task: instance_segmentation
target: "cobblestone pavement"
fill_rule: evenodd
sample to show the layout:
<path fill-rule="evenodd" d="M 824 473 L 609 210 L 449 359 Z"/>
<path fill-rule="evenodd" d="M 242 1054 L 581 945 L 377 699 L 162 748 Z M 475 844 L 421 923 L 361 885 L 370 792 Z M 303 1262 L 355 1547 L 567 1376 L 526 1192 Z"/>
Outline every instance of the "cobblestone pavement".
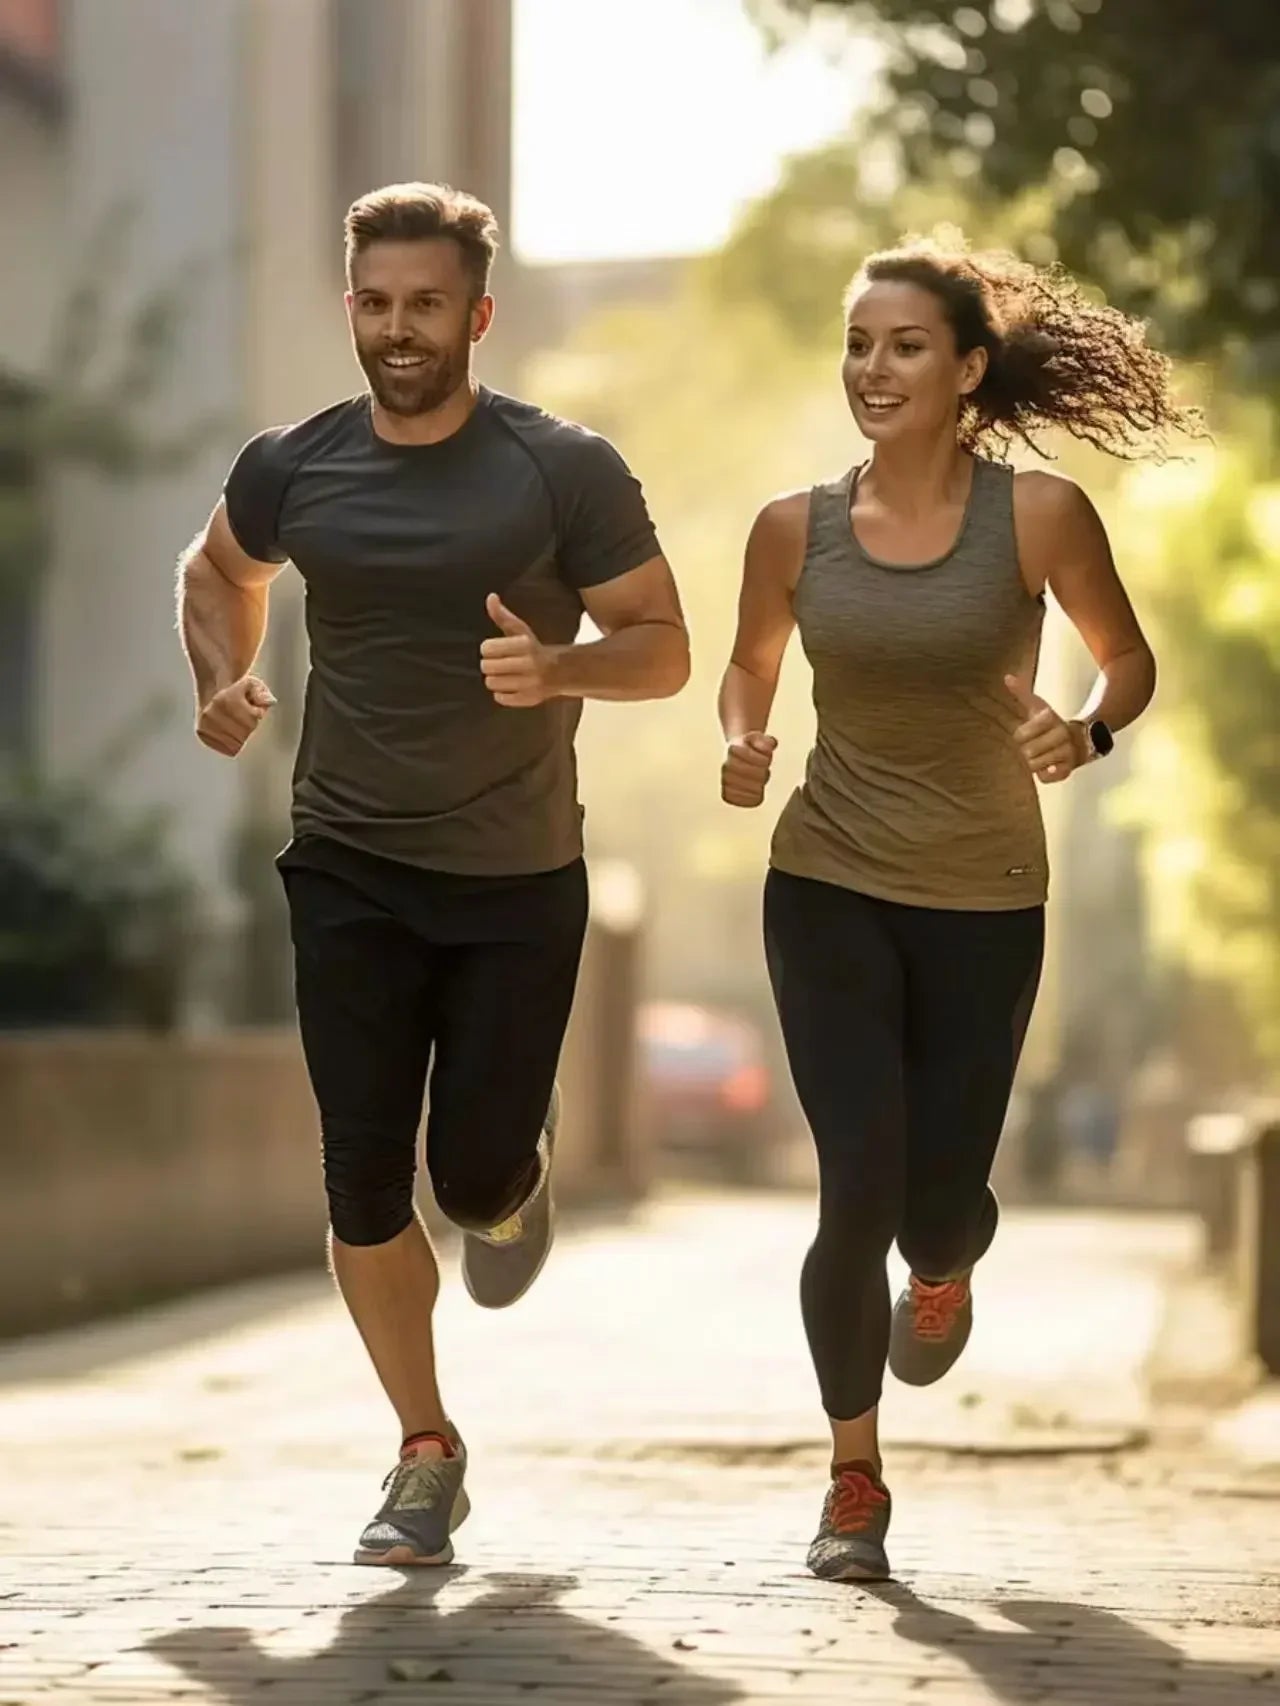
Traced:
<path fill-rule="evenodd" d="M 533 1294 L 498 1317 L 473 1310 L 450 1272 L 438 1332 L 449 1400 L 471 1448 L 474 1515 L 459 1535 L 457 1567 L 401 1577 L 347 1563 L 396 1441 L 347 1321 L 322 1275 L 256 1286 L 0 1351 L 0 1703 L 205 1701 L 225 1706 L 416 1702 L 711 1706 L 732 1702 L 970 1703 L 1227 1706 L 1280 1698 L 1280 1480 L 1250 1477 L 1147 1416 L 1140 1370 L 1159 1327 L 1165 1276 L 1187 1257 L 1189 1229 L 1176 1220 L 1011 1214 L 978 1280 L 978 1326 L 963 1365 L 937 1389 L 886 1394 L 896 1583 L 871 1590 L 816 1583 L 802 1569 L 828 1460 L 798 1319 L 795 1278 L 812 1212 L 802 1197 L 681 1195 L 567 1232 Z"/>

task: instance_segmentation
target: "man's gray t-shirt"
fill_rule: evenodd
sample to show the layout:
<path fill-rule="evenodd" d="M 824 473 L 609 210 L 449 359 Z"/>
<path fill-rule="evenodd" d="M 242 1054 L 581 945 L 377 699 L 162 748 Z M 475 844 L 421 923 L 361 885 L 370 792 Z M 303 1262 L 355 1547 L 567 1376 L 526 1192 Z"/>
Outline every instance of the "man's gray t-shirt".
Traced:
<path fill-rule="evenodd" d="M 304 579 L 311 661 L 294 783 L 294 837 L 316 836 L 434 871 L 509 876 L 558 869 L 581 856 L 582 830 L 573 743 L 581 711 L 579 700 L 555 699 L 531 710 L 499 707 L 482 681 L 480 646 L 497 632 L 485 609 L 486 596 L 494 592 L 548 644 L 572 643 L 584 613 L 581 591 L 622 575 L 660 554 L 639 484 L 607 440 L 530 405 L 483 389 L 461 430 L 437 445 L 401 446 L 377 437 L 367 394 L 345 401 L 295 425 L 264 432 L 243 447 L 223 492 L 232 532 L 247 555 L 264 562 L 292 561 Z"/>

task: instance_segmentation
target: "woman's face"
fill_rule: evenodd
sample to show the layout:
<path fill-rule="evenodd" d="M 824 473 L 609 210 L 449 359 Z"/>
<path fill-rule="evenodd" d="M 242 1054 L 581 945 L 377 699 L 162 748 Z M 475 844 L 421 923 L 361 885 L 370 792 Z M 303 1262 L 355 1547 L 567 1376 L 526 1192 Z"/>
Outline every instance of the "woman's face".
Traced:
<path fill-rule="evenodd" d="M 915 284 L 884 281 L 865 284 L 849 305 L 842 377 L 853 415 L 862 435 L 876 443 L 954 431 L 962 397 L 976 388 L 986 367 L 986 352 L 980 349 L 961 357 L 942 301 L 929 290 Z"/>

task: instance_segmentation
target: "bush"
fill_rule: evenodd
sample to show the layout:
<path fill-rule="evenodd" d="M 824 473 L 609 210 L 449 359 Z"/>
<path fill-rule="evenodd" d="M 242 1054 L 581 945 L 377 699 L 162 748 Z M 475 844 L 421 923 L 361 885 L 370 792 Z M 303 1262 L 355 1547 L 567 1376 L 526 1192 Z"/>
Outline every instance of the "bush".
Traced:
<path fill-rule="evenodd" d="M 0 777 L 0 1029 L 136 1023 L 164 1029 L 175 1022 L 185 958 L 185 923 L 191 889 L 165 851 L 164 820 L 156 813 L 122 819 L 84 782 L 51 783 L 12 769 Z"/>

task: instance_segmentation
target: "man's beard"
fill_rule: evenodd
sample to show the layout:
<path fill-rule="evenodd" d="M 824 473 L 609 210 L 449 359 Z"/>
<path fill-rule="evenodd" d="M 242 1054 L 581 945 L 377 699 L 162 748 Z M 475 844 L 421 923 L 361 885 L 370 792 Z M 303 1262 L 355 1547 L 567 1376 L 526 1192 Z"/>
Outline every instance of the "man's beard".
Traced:
<path fill-rule="evenodd" d="M 469 338 L 451 350 L 436 346 L 411 348 L 398 351 L 381 348 L 374 350 L 358 347 L 357 355 L 373 395 L 380 406 L 390 414 L 408 418 L 430 413 L 441 406 L 465 381 L 469 356 Z M 421 365 L 395 373 L 382 362 L 382 355 L 396 353 L 424 357 Z"/>

